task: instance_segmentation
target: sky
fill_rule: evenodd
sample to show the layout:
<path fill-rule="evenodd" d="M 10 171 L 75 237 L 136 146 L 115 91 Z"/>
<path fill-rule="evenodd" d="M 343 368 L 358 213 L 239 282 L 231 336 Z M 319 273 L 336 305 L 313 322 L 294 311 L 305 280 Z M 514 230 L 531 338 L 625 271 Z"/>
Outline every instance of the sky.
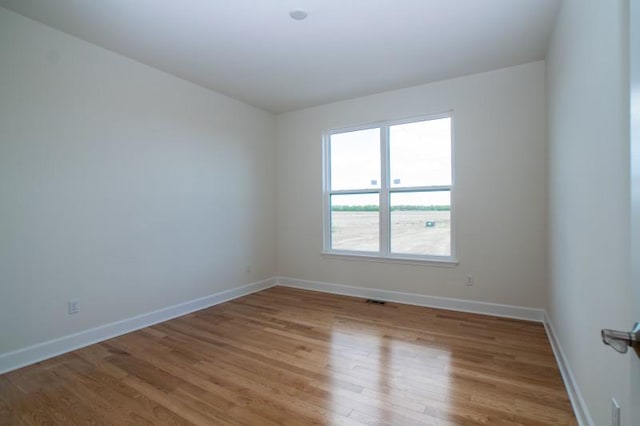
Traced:
<path fill-rule="evenodd" d="M 389 143 L 390 175 L 391 187 L 446 185 L 451 185 L 451 118 L 438 119 L 390 126 Z M 380 128 L 333 134 L 330 141 L 331 157 L 331 190 L 360 189 L 379 189 L 381 180 L 380 159 Z M 391 205 L 449 205 L 450 193 L 440 192 L 391 194 Z M 378 204 L 378 194 L 334 195 L 332 204 L 339 205 Z"/>

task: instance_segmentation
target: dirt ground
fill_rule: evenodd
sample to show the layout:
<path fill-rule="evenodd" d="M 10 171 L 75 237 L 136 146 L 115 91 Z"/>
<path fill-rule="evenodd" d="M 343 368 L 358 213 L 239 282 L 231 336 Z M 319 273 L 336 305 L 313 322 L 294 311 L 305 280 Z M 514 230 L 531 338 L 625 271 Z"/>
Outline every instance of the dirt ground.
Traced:
<path fill-rule="evenodd" d="M 450 255 L 450 211 L 393 211 L 391 215 L 391 252 L 402 254 Z M 379 219 L 378 212 L 332 212 L 332 248 L 338 250 L 379 251 Z M 433 222 L 433 226 L 427 226 L 427 222 Z"/>

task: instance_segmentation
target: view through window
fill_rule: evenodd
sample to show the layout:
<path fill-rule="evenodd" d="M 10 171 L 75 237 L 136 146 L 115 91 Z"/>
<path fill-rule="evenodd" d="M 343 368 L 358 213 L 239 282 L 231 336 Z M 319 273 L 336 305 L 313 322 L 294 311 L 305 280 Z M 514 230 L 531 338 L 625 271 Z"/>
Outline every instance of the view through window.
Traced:
<path fill-rule="evenodd" d="M 386 257 L 452 259 L 452 219 L 451 215 L 452 169 L 452 118 L 447 114 L 417 120 L 384 123 L 357 129 L 330 132 L 325 139 L 325 210 L 325 251 L 330 253 L 372 255 Z"/>

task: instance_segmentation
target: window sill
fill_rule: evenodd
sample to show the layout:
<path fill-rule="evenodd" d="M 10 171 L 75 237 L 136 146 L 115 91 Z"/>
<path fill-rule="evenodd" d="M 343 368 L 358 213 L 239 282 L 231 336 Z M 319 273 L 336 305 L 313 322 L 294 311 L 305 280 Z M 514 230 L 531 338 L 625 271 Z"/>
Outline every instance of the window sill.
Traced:
<path fill-rule="evenodd" d="M 333 259 L 363 261 L 383 263 L 416 265 L 423 266 L 429 266 L 447 268 L 455 268 L 459 263 L 457 259 L 453 258 L 444 258 L 440 259 L 436 258 L 419 258 L 395 256 L 386 257 L 364 254 L 339 253 L 335 252 L 322 252 L 321 255 L 326 258 Z"/>

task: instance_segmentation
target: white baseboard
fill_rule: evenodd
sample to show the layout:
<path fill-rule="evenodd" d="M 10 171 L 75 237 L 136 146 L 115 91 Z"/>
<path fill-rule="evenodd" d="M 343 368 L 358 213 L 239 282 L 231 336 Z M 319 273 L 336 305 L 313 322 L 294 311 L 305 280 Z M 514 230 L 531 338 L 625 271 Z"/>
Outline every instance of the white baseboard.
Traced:
<path fill-rule="evenodd" d="M 570 369 L 569 364 L 560 346 L 559 341 L 549 318 L 544 310 L 538 309 L 451 298 L 431 296 L 377 289 L 343 285 L 339 284 L 304 280 L 287 277 L 277 277 L 277 284 L 282 286 L 350 296 L 375 299 L 399 303 L 468 312 L 540 322 L 544 324 L 556 361 L 558 365 L 577 420 L 580 426 L 595 426 L 582 395 Z"/>
<path fill-rule="evenodd" d="M 534 321 L 543 322 L 575 413 L 579 426 L 595 426 L 564 354 L 552 324 L 544 310 L 500 304 L 392 291 L 297 279 L 288 277 L 276 277 L 253 283 L 161 309 L 66 336 L 0 355 L 0 374 L 10 371 L 74 350 L 206 308 L 278 285 L 289 287 L 357 297 L 368 298 L 406 304 Z"/>
<path fill-rule="evenodd" d="M 80 348 L 168 320 L 262 290 L 272 287 L 276 284 L 276 278 L 272 278 L 246 285 L 161 309 L 66 336 L 10 352 L 0 354 L 0 374 L 13 370 Z"/>
<path fill-rule="evenodd" d="M 587 407 L 586 403 L 574 378 L 566 356 L 565 356 L 554 328 L 547 314 L 545 313 L 544 325 L 553 351 L 572 405 L 575 415 L 580 426 L 595 426 Z"/>
<path fill-rule="evenodd" d="M 281 286 L 318 291 L 328 293 L 374 299 L 392 302 L 436 308 L 489 315 L 540 322 L 544 322 L 545 316 L 544 310 L 539 309 L 492 303 L 469 300 L 400 292 L 387 290 L 366 288 L 332 283 L 311 281 L 285 277 L 277 277 L 277 283 Z"/>

